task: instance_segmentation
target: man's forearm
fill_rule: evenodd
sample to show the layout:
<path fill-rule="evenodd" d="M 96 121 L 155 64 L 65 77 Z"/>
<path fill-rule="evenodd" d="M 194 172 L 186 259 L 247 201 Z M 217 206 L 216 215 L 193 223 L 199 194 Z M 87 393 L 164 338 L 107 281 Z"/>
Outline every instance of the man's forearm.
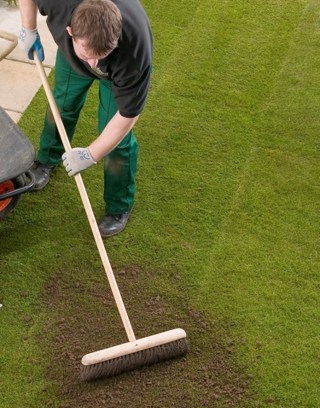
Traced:
<path fill-rule="evenodd" d="M 21 22 L 23 27 L 31 30 L 36 28 L 37 24 L 37 8 L 35 4 L 32 0 L 19 0 L 19 6 L 21 18 Z"/>
<path fill-rule="evenodd" d="M 98 161 L 113 150 L 129 132 L 133 127 L 137 121 L 139 117 L 139 115 L 133 118 L 126 118 L 122 116 L 117 112 L 107 125 L 99 137 L 90 144 L 89 149 L 93 160 Z"/>

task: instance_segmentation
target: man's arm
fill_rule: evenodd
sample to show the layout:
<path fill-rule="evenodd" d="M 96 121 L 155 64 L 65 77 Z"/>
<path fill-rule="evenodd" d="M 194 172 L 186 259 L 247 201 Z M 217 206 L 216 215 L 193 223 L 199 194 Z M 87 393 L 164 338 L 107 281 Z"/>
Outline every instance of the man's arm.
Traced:
<path fill-rule="evenodd" d="M 109 122 L 98 138 L 93 141 L 89 146 L 89 150 L 92 156 L 93 160 L 98 161 L 114 149 L 129 132 L 133 127 L 137 121 L 139 117 L 139 115 L 133 118 L 128 118 L 121 116 L 119 110 Z"/>
<path fill-rule="evenodd" d="M 72 148 L 70 151 L 66 152 L 62 155 L 63 163 L 69 176 L 73 176 L 86 169 L 101 159 L 115 148 L 134 126 L 138 119 L 139 115 L 133 118 L 129 118 L 123 117 L 118 111 L 104 129 L 98 138 L 93 141 L 88 148 Z"/>
<path fill-rule="evenodd" d="M 37 25 L 37 8 L 35 4 L 32 0 L 19 0 L 19 6 L 21 18 L 21 22 L 23 27 L 30 30 L 36 29 Z"/>
<path fill-rule="evenodd" d="M 20 32 L 18 41 L 20 49 L 21 49 L 27 53 L 29 59 L 34 60 L 33 54 L 34 50 L 36 52 L 40 61 L 44 61 L 44 53 L 43 49 L 37 29 L 37 7 L 35 3 L 31 0 L 19 0 L 19 5 L 21 20 L 22 27 Z"/>

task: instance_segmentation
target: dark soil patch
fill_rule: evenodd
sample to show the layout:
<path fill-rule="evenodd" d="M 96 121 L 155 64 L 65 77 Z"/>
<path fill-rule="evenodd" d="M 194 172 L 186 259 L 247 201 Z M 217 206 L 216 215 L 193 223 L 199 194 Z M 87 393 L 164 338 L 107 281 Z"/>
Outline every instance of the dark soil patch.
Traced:
<path fill-rule="evenodd" d="M 227 341 L 222 341 L 217 336 L 214 322 L 208 321 L 201 314 L 187 306 L 184 310 L 178 309 L 169 300 L 145 286 L 137 292 L 137 288 L 141 287 L 141 275 L 148 280 L 147 276 L 134 268 L 115 271 L 120 289 L 137 338 L 143 337 L 180 327 L 186 330 L 191 348 L 186 357 L 166 362 L 112 378 L 103 379 L 90 383 L 81 382 L 79 378 L 81 358 L 84 354 L 128 342 L 107 282 L 89 288 L 83 283 L 72 284 L 65 274 L 58 274 L 45 289 L 44 300 L 50 310 L 50 319 L 40 339 L 42 341 L 53 335 L 53 343 L 47 346 L 51 351 L 48 376 L 56 386 L 61 408 L 75 408 L 128 407 L 132 408 L 209 407 L 238 406 L 250 396 L 247 389 L 248 380 L 232 362 L 232 345 Z M 50 400 L 47 406 L 56 406 Z"/>

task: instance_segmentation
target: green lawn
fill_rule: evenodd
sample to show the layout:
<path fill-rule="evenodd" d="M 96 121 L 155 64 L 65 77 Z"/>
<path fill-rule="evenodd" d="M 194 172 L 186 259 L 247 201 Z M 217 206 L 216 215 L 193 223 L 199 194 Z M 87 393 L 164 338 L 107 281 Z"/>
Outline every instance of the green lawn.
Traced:
<path fill-rule="evenodd" d="M 213 322 L 218 339 L 230 349 L 234 365 L 249 378 L 249 397 L 238 404 L 245 407 L 279 406 L 285 408 L 320 408 L 320 307 L 319 170 L 320 92 L 320 3 L 315 0 L 254 0 L 153 1 L 143 0 L 153 26 L 155 41 L 155 61 L 152 87 L 147 107 L 136 128 L 140 149 L 137 199 L 132 219 L 126 231 L 105 243 L 112 265 L 118 268 L 132 265 L 142 270 L 155 269 L 159 272 L 150 282 L 177 307 L 177 316 L 187 304 Z M 45 375 L 54 343 L 47 331 L 43 347 L 35 340 L 54 311 L 42 302 L 43 287 L 59 272 L 91 288 L 104 278 L 75 185 L 61 167 L 46 190 L 38 194 L 26 194 L 14 213 L 0 224 L 1 254 L 0 318 L 1 336 L 0 371 L 0 404 L 1 408 L 44 407 L 50 400 L 59 406 L 56 394 L 59 385 Z M 36 97 L 21 120 L 20 125 L 37 147 L 46 100 L 42 90 Z M 96 88 L 93 88 L 82 116 L 75 145 L 87 145 L 96 132 Z M 104 210 L 101 196 L 102 168 L 101 164 L 82 174 L 98 219 Z M 190 332 L 187 337 L 199 345 L 198 334 Z M 99 269 L 97 274 L 87 273 L 87 269 Z M 225 406 L 223 400 L 209 406 Z"/>

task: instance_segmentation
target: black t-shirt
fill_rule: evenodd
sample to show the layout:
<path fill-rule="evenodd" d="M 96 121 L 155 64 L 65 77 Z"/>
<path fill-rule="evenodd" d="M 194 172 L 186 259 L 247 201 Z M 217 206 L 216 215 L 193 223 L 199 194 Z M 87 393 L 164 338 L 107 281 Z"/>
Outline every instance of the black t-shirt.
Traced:
<path fill-rule="evenodd" d="M 134 117 L 141 113 L 145 104 L 149 87 L 152 59 L 152 34 L 147 16 L 139 0 L 112 0 L 120 10 L 122 17 L 122 34 L 117 48 L 109 55 L 105 59 L 99 60 L 97 70 L 91 69 L 87 63 L 79 59 L 74 52 L 72 41 L 65 28 L 70 25 L 73 11 L 83 0 L 33 0 L 42 15 L 47 16 L 47 24 L 55 42 L 74 69 L 80 74 L 103 80 L 112 80 L 112 89 L 120 114 L 125 117 Z"/>

